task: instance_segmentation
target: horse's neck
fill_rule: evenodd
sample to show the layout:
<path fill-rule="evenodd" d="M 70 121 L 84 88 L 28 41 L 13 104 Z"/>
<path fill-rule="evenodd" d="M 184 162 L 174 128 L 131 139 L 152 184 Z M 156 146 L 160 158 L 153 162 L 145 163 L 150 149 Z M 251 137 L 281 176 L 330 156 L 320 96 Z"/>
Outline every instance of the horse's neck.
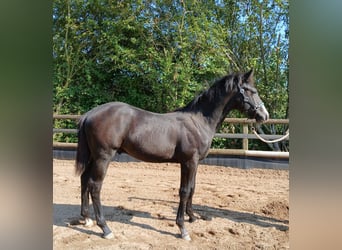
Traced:
<path fill-rule="evenodd" d="M 207 127 L 207 129 L 212 131 L 214 134 L 221 125 L 224 119 L 228 114 L 230 110 L 232 110 L 234 105 L 232 97 L 233 98 L 236 92 L 233 87 L 229 92 L 224 94 L 218 89 L 214 90 L 221 94 L 214 94 L 214 96 L 210 96 L 211 92 L 208 96 L 201 96 L 197 97 L 193 100 L 186 106 L 182 108 L 175 110 L 178 111 L 187 112 L 192 113 L 201 117 L 203 117 L 203 125 Z M 205 93 L 208 94 L 208 92 Z"/>
<path fill-rule="evenodd" d="M 210 112 L 210 115 L 201 112 L 208 127 L 215 133 L 221 126 L 225 118 L 229 113 L 232 109 L 232 105 L 228 103 L 233 95 L 230 95 L 222 100 L 222 102 L 217 103 L 214 105 L 212 105 L 212 112 Z"/>

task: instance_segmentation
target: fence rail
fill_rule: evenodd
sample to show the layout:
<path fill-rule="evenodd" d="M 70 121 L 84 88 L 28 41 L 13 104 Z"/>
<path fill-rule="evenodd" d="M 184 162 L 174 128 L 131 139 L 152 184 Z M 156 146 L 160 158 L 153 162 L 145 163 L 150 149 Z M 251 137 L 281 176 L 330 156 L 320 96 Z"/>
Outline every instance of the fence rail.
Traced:
<path fill-rule="evenodd" d="M 253 119 L 237 118 L 225 118 L 224 123 L 237 124 L 241 124 L 243 133 L 216 133 L 215 136 L 217 138 L 242 139 L 242 149 L 210 149 L 209 154 L 218 155 L 227 155 L 250 156 L 258 157 L 275 158 L 289 158 L 289 152 L 262 151 L 258 150 L 248 150 L 248 140 L 253 139 L 258 139 L 254 134 L 250 134 L 251 131 L 249 130 L 248 126 L 257 122 Z M 69 143 L 53 142 L 53 149 L 76 149 L 78 143 Z M 81 116 L 79 115 L 58 115 L 57 114 L 53 115 L 53 120 L 59 119 L 63 120 L 64 119 L 75 120 L 76 123 Z M 270 119 L 265 122 L 265 124 L 289 124 L 289 119 Z M 77 133 L 77 129 L 53 128 L 53 133 L 70 133 L 74 134 Z M 282 137 L 284 135 L 270 135 L 263 134 L 262 137 L 267 140 L 272 140 L 277 139 Z M 285 139 L 289 141 L 289 137 Z"/>

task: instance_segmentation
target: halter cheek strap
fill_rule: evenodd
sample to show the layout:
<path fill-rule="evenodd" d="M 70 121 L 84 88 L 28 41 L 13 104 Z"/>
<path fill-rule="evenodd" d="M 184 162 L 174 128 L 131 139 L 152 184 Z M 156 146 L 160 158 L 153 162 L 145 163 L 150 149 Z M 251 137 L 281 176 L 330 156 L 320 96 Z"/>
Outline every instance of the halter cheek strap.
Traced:
<path fill-rule="evenodd" d="M 262 101 L 259 103 L 255 105 L 253 104 L 249 101 L 249 96 L 248 98 L 245 94 L 245 90 L 243 88 L 239 87 L 239 92 L 242 94 L 244 103 L 246 103 L 250 105 L 251 109 L 255 110 L 255 111 L 257 110 L 263 106 L 264 106 L 264 103 Z"/>

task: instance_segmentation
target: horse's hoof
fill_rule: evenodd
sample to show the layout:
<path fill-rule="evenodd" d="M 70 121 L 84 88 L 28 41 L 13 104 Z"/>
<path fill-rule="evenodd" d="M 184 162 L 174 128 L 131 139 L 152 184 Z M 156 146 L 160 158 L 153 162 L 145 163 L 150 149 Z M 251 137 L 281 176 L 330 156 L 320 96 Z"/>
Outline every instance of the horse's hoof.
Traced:
<path fill-rule="evenodd" d="M 106 239 L 110 239 L 114 238 L 114 234 L 111 232 L 107 234 L 105 236 L 105 233 L 102 237 Z"/>
<path fill-rule="evenodd" d="M 191 239 L 188 232 L 185 228 L 181 228 L 180 226 L 181 236 L 181 238 L 187 241 L 191 241 Z"/>
<path fill-rule="evenodd" d="M 86 217 L 84 226 L 87 227 L 92 227 L 94 224 L 93 220 L 89 218 L 87 218 Z"/>
<path fill-rule="evenodd" d="M 183 239 L 187 241 L 191 241 L 191 236 L 190 238 L 189 234 L 184 234 L 186 235 L 182 235 L 182 239 Z"/>
<path fill-rule="evenodd" d="M 187 241 L 191 241 L 191 239 L 189 233 L 184 233 L 186 234 L 182 234 L 182 239 Z"/>

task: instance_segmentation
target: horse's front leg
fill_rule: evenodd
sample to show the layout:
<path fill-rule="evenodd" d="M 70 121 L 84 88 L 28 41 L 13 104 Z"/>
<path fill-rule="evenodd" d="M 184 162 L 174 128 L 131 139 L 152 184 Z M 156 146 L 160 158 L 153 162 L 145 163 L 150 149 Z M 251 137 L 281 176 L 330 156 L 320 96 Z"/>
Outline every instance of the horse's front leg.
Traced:
<path fill-rule="evenodd" d="M 197 162 L 191 161 L 193 162 L 181 163 L 181 183 L 179 193 L 180 199 L 179 206 L 177 214 L 176 223 L 177 224 L 179 228 L 181 233 L 181 237 L 186 240 L 191 240 L 190 236 L 184 225 L 184 213 L 186 210 L 189 199 L 193 193 L 193 189 L 196 175 L 197 167 Z"/>

